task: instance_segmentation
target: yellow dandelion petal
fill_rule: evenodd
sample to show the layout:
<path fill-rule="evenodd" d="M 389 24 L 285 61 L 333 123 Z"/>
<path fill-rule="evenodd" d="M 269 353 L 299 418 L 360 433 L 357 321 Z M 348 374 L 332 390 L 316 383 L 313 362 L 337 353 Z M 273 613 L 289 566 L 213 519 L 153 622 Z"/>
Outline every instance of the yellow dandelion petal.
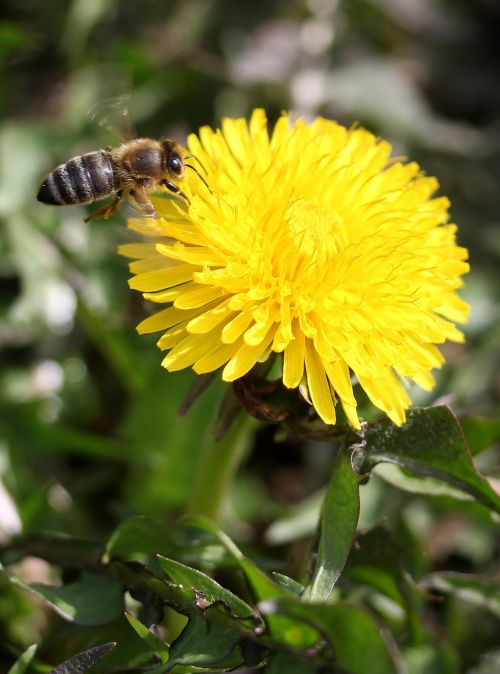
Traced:
<path fill-rule="evenodd" d="M 435 384 L 431 370 L 441 367 L 444 359 L 437 346 L 448 340 L 460 342 L 465 338 L 455 324 L 467 321 L 469 306 L 456 294 L 469 267 L 467 249 L 456 245 L 456 225 L 449 222 L 449 199 L 435 196 L 438 180 L 423 173 L 417 163 L 391 159 L 391 146 L 360 127 L 349 129 L 321 117 L 310 123 L 283 114 L 269 132 L 265 112 L 257 108 L 248 120 L 226 118 L 217 131 L 205 126 L 187 139 L 188 151 L 196 156 L 209 189 L 194 171 L 186 171 L 182 188 L 190 202 L 157 196 L 152 198 L 158 218 L 133 218 L 128 225 L 145 237 L 144 242 L 122 245 L 120 253 L 132 259 L 130 286 L 155 303 L 165 303 L 168 307 L 141 322 L 139 332 L 165 331 L 157 345 L 168 352 L 162 364 L 169 369 L 191 367 L 199 373 L 222 369 L 223 380 L 232 381 L 246 374 L 255 364 L 273 353 L 283 354 L 283 385 L 295 389 L 305 380 L 313 406 L 325 423 L 335 423 L 335 405 L 338 398 L 351 425 L 360 427 L 352 381 L 357 381 L 373 403 L 400 425 L 411 400 L 402 383 L 413 382 L 429 390 Z"/>
<path fill-rule="evenodd" d="M 248 311 L 237 314 L 224 328 L 221 334 L 221 339 L 223 343 L 228 344 L 234 343 L 245 331 L 253 320 L 251 312 Z"/>
<path fill-rule="evenodd" d="M 138 334 L 146 334 L 169 328 L 193 317 L 198 313 L 197 309 L 186 311 L 180 310 L 172 306 L 157 313 L 143 320 L 137 327 Z"/>
<path fill-rule="evenodd" d="M 274 322 L 275 321 L 269 321 L 267 322 L 257 323 L 247 330 L 244 335 L 244 339 L 245 343 L 251 346 L 257 346 L 260 344 L 267 334 Z"/>
<path fill-rule="evenodd" d="M 182 322 L 184 323 L 179 324 L 163 333 L 157 343 L 158 348 L 163 351 L 173 348 L 177 344 L 184 338 L 188 335 L 186 328 L 186 322 Z"/>
<path fill-rule="evenodd" d="M 377 379 L 371 379 L 363 377 L 359 377 L 359 382 L 369 397 L 376 406 L 384 410 L 389 417 L 397 424 L 403 424 L 406 418 L 405 409 L 410 405 L 411 401 L 407 393 L 391 371 L 387 368 L 385 376 Z"/>
<path fill-rule="evenodd" d="M 293 338 L 287 346 L 284 351 L 283 380 L 284 385 L 289 388 L 296 388 L 300 383 L 303 377 L 305 357 L 305 339 L 304 334 L 300 328 L 296 319 L 293 325 Z"/>
<path fill-rule="evenodd" d="M 189 309 L 201 307 L 212 301 L 222 297 L 226 294 L 222 288 L 209 286 L 201 286 L 197 285 L 192 291 L 186 290 L 174 301 L 174 306 L 181 309 Z"/>
<path fill-rule="evenodd" d="M 266 351 L 274 335 L 275 327 L 270 329 L 264 339 L 259 343 L 255 345 L 249 345 L 245 343 L 241 346 L 224 368 L 222 375 L 223 380 L 228 381 L 233 381 L 241 377 L 248 372 L 256 364 Z"/>
<path fill-rule="evenodd" d="M 322 361 L 311 340 L 306 340 L 305 347 L 305 361 L 308 389 L 314 406 L 319 415 L 326 424 L 334 424 L 336 418 L 331 389 L 328 383 L 325 370 Z"/>
<path fill-rule="evenodd" d="M 160 221 L 147 218 L 130 218 L 127 223 L 129 228 L 130 229 L 144 236 L 149 237 L 155 236 L 156 237 L 161 237 L 164 233 L 161 227 Z"/>
<path fill-rule="evenodd" d="M 342 407 L 346 416 L 350 423 L 355 429 L 359 430 L 361 429 L 361 425 L 358 414 L 356 406 L 350 405 L 341 400 Z"/>
<path fill-rule="evenodd" d="M 153 258 L 146 258 L 134 261 L 129 264 L 129 269 L 132 274 L 139 275 L 145 274 L 149 272 L 159 271 L 163 272 L 165 268 L 165 262 L 157 255 Z"/>
<path fill-rule="evenodd" d="M 174 302 L 181 294 L 190 292 L 191 289 L 198 288 L 199 284 L 192 282 L 187 282 L 168 289 L 156 292 L 144 292 L 143 297 L 148 300 L 155 303 L 165 303 Z"/>
<path fill-rule="evenodd" d="M 351 406 L 356 407 L 356 401 L 354 396 L 350 374 L 347 365 L 344 361 L 340 360 L 324 364 L 325 370 L 329 380 L 333 388 L 343 403 Z"/>
<path fill-rule="evenodd" d="M 199 268 L 189 264 L 180 264 L 175 266 L 171 266 L 163 269 L 156 269 L 152 271 L 143 272 L 129 280 L 129 286 L 133 289 L 148 292 L 160 290 L 170 286 L 178 284 L 193 278 L 193 273 Z"/>
<path fill-rule="evenodd" d="M 188 246 L 178 243 L 173 245 L 167 245 L 157 244 L 156 249 L 159 254 L 165 257 L 182 261 L 186 263 L 216 266 L 223 264 L 225 260 L 223 256 L 216 251 L 209 252 L 206 248 L 197 246 Z"/>
<path fill-rule="evenodd" d="M 216 306 L 216 307 L 197 316 L 188 323 L 187 326 L 188 331 L 192 333 L 201 334 L 209 332 L 216 326 L 225 321 L 226 323 L 228 319 L 233 313 L 227 305 L 227 302 L 223 302 Z"/>
<path fill-rule="evenodd" d="M 241 345 L 239 342 L 228 344 L 219 344 L 211 351 L 196 361 L 193 366 L 193 369 L 196 373 L 201 374 L 212 372 L 220 368 L 232 358 Z"/>
<path fill-rule="evenodd" d="M 413 378 L 416 384 L 426 391 L 430 391 L 435 385 L 435 379 L 433 375 L 428 371 L 422 371 L 413 376 Z"/>
<path fill-rule="evenodd" d="M 155 243 L 131 243 L 123 244 L 118 247 L 118 253 L 126 257 L 145 259 L 158 257 Z"/>
<path fill-rule="evenodd" d="M 162 362 L 163 367 L 171 371 L 177 371 L 193 365 L 195 361 L 204 356 L 210 348 L 205 335 L 194 334 L 190 334 L 176 344 Z"/>

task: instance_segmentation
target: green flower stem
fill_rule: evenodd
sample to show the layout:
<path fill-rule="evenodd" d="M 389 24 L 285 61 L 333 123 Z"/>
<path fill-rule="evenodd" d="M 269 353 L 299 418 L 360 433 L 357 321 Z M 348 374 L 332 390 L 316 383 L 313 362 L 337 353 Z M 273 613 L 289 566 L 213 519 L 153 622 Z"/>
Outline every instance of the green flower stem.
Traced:
<path fill-rule="evenodd" d="M 223 504 L 232 482 L 233 476 L 251 444 L 254 432 L 257 426 L 257 422 L 247 414 L 241 413 L 223 438 L 219 440 L 212 440 L 205 448 L 193 480 L 193 487 L 190 500 L 187 507 L 188 514 L 202 514 L 215 521 L 219 520 Z"/>

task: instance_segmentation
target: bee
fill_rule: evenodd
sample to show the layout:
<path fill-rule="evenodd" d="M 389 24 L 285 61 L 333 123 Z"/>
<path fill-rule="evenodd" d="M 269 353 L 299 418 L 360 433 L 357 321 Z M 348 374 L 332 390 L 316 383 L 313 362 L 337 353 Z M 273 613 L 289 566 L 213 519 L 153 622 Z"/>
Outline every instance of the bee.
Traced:
<path fill-rule="evenodd" d="M 127 110 L 123 107 L 124 98 L 119 98 L 116 103 L 112 98 L 112 112 L 120 114 L 120 124 L 126 123 L 126 131 L 119 134 L 126 139 L 118 148 L 107 148 L 74 157 L 65 163 L 61 164 L 46 176 L 37 194 L 37 199 L 42 203 L 59 206 L 90 203 L 108 197 L 113 197 L 111 202 L 93 211 L 84 221 L 99 217 L 108 218 L 118 209 L 125 198 L 131 198 L 144 216 L 154 217 L 156 213 L 150 199 L 150 193 L 157 191 L 163 186 L 189 203 L 189 199 L 179 186 L 184 176 L 185 168 L 189 168 L 196 172 L 208 189 L 208 185 L 197 169 L 185 161 L 195 155 L 185 155 L 179 142 L 170 138 L 153 139 L 149 138 L 133 138 Z M 108 116 L 100 123 L 110 127 Z"/>
<path fill-rule="evenodd" d="M 139 138 L 128 142 L 116 149 L 107 148 L 74 157 L 67 162 L 56 167 L 44 180 L 37 194 L 37 199 L 46 204 L 58 206 L 89 203 L 114 195 L 111 203 L 95 210 L 86 220 L 102 216 L 107 219 L 118 209 L 124 196 L 131 196 L 145 215 L 154 216 L 155 211 L 148 195 L 163 186 L 188 201 L 187 197 L 177 183 L 184 177 L 185 163 L 180 144 L 176 141 L 168 138 L 157 140 L 146 138 Z"/>

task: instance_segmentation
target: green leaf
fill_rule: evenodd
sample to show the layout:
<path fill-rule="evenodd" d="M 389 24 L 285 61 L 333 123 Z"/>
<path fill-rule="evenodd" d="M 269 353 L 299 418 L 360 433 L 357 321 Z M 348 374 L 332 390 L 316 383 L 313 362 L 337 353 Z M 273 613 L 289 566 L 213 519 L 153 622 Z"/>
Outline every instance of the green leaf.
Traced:
<path fill-rule="evenodd" d="M 422 578 L 420 583 L 425 589 L 436 591 L 440 593 L 453 595 L 462 602 L 467 602 L 490 611 L 494 615 L 500 619 L 500 584 L 498 579 L 471 574 L 464 574 L 456 572 L 448 572 L 444 571 L 431 573 Z"/>
<path fill-rule="evenodd" d="M 292 593 L 274 582 L 253 562 L 246 558 L 230 538 L 211 521 L 201 516 L 193 516 L 186 519 L 186 524 L 211 534 L 221 542 L 240 567 L 248 582 L 257 601 L 262 602 L 284 598 L 293 597 Z M 267 621 L 270 633 L 275 639 L 288 646 L 299 650 L 309 648 L 318 642 L 319 638 L 318 632 L 310 627 L 284 615 L 270 615 Z"/>
<path fill-rule="evenodd" d="M 270 654 L 267 665 L 264 669 L 265 674 L 315 674 L 320 671 L 326 671 L 324 670 L 318 669 L 318 666 L 311 662 L 286 653 L 275 652 Z"/>
<path fill-rule="evenodd" d="M 189 665 L 198 668 L 205 668 L 209 671 L 228 671 L 244 664 L 244 660 L 240 646 L 240 635 L 229 628 L 208 620 L 198 615 L 192 615 L 183 631 L 172 644 L 170 650 L 170 659 L 165 671 L 170 671 L 175 665 Z"/>
<path fill-rule="evenodd" d="M 445 407 L 410 409 L 406 423 L 399 427 L 387 419 L 368 424 L 364 430 L 361 442 L 353 446 L 353 465 L 359 474 L 367 473 L 380 462 L 394 463 L 403 467 L 418 475 L 437 478 L 471 495 L 480 503 L 500 513 L 500 498 L 491 487 L 485 478 L 478 473 L 473 465 L 471 455 L 457 421 L 449 409 Z"/>
<path fill-rule="evenodd" d="M 19 406 L 11 405 L 8 412 L 8 417 L 16 434 L 27 444 L 31 447 L 36 447 L 38 452 L 50 455 L 61 455 L 74 454 L 98 459 L 103 461 L 114 460 L 140 462 L 144 458 L 140 451 L 140 444 L 136 445 L 86 431 L 74 428 L 58 420 L 57 424 L 49 423 L 34 412 L 31 406 Z"/>
<path fill-rule="evenodd" d="M 246 558 L 229 536 L 222 531 L 214 522 L 200 515 L 188 516 L 184 521 L 186 526 L 198 529 L 209 534 L 220 542 L 245 574 L 248 580 L 257 600 L 261 600 L 283 596 L 287 596 L 287 593 L 277 585 L 252 561 Z"/>
<path fill-rule="evenodd" d="M 266 531 L 265 535 L 266 541 L 274 545 L 282 545 L 298 539 L 312 534 L 317 528 L 322 506 L 325 496 L 325 490 L 321 489 L 299 503 L 290 507 L 287 513 L 282 517 L 273 521 Z"/>
<path fill-rule="evenodd" d="M 400 604 L 404 605 L 403 589 L 407 586 L 408 577 L 403 565 L 404 552 L 393 533 L 382 524 L 368 531 L 361 533 L 356 537 L 356 544 L 348 561 L 345 572 L 350 578 L 369 584 L 388 597 Z"/>
<path fill-rule="evenodd" d="M 182 421 L 178 417 L 178 410 L 194 377 L 193 372 L 185 371 L 168 373 L 156 363 L 150 373 L 147 386 L 143 394 L 133 399 L 130 408 L 125 416 L 121 434 L 132 445 L 141 446 L 143 460 L 130 475 L 126 488 L 128 504 L 139 512 L 152 515 L 169 509 L 182 510 L 192 494 L 195 475 L 192 466 L 197 466 L 207 444 L 213 442 L 211 427 L 219 397 L 223 391 L 222 382 L 216 380 L 209 394 L 197 400 Z"/>
<path fill-rule="evenodd" d="M 344 576 L 358 586 L 362 584 L 372 587 L 404 608 L 408 623 L 411 628 L 414 640 L 418 640 L 422 636 L 423 632 L 419 611 L 421 600 L 421 592 L 409 575 L 407 559 L 409 555 L 415 557 L 417 553 L 413 550 L 407 551 L 391 531 L 382 524 L 368 531 L 358 534 L 356 538 L 356 543 L 349 558 L 345 569 Z"/>
<path fill-rule="evenodd" d="M 167 531 L 164 527 L 148 518 L 141 516 L 129 518 L 117 527 L 111 536 L 106 546 L 104 555 L 104 559 L 108 560 L 115 556 L 124 559 L 132 558 L 142 554 L 164 554 L 171 553 L 174 546 Z"/>
<path fill-rule="evenodd" d="M 158 656 L 163 664 L 169 661 L 169 648 L 168 644 L 159 638 L 137 619 L 128 613 L 125 613 L 125 616 L 131 626 L 142 640 L 145 642 L 152 652 Z"/>
<path fill-rule="evenodd" d="M 114 642 L 109 643 L 93 647 L 70 658 L 62 663 L 52 670 L 51 674 L 82 674 L 90 669 L 100 660 L 112 650 L 116 647 L 116 643 Z"/>
<path fill-rule="evenodd" d="M 121 577 L 133 596 L 140 597 L 151 597 L 157 600 L 157 605 L 162 604 L 172 607 L 175 611 L 190 618 L 200 617 L 210 622 L 214 630 L 213 634 L 231 634 L 235 641 L 240 639 L 245 651 L 245 660 L 247 652 L 251 650 L 251 642 L 255 642 L 255 637 L 261 637 L 264 643 L 270 640 L 263 632 L 262 621 L 257 629 L 254 625 L 251 629 L 238 616 L 234 616 L 217 602 L 207 604 L 204 596 L 197 596 L 191 587 L 174 584 L 153 574 L 149 569 L 136 562 L 125 562 L 115 559 L 110 562 L 109 567 L 110 572 Z M 207 650 L 206 654 L 212 654 L 212 650 Z M 155 667 L 155 674 L 161 673 Z"/>
<path fill-rule="evenodd" d="M 320 524 L 320 537 L 313 576 L 303 595 L 304 599 L 311 601 L 326 601 L 330 595 L 344 567 L 354 539 L 359 513 L 359 485 L 361 477 L 355 473 L 347 455 L 339 453 L 328 487 L 323 505 Z"/>
<path fill-rule="evenodd" d="M 103 625 L 117 620 L 124 611 L 123 587 L 121 583 L 106 577 L 90 574 L 83 574 L 80 579 L 72 583 L 58 587 L 35 583 L 27 585 L 18 578 L 2 570 L 2 576 L 11 583 L 26 590 L 42 599 L 66 620 L 82 625 L 90 626 Z"/>
<path fill-rule="evenodd" d="M 79 323 L 94 342 L 114 371 L 117 376 L 124 386 L 132 395 L 137 395 L 146 388 L 146 378 L 143 369 L 136 367 L 134 349 L 129 336 L 120 328 L 113 325 L 106 312 L 98 311 L 87 302 L 83 293 L 78 296 L 77 312 Z"/>
<path fill-rule="evenodd" d="M 457 674 L 457 672 L 462 671 L 462 663 L 460 658 L 451 644 L 441 641 L 436 643 L 429 642 L 421 644 L 417 646 L 406 648 L 404 652 L 404 659 L 407 671 L 413 674 Z M 478 670 L 474 669 L 474 674 L 479 674 Z M 488 673 L 493 674 L 493 671 Z"/>
<path fill-rule="evenodd" d="M 298 596 L 302 594 L 304 590 L 304 586 L 297 581 L 285 575 L 278 572 L 273 572 L 272 575 L 273 578 L 278 585 Z"/>
<path fill-rule="evenodd" d="M 474 417 L 460 417 L 459 421 L 467 443 L 473 455 L 477 454 L 495 443 L 500 441 L 500 420 L 496 419 L 490 419 Z"/>
<path fill-rule="evenodd" d="M 33 644 L 26 649 L 17 660 L 7 673 L 8 674 L 23 674 L 28 668 L 34 657 L 37 648 L 37 644 Z"/>
<path fill-rule="evenodd" d="M 263 628 L 262 620 L 252 607 L 230 591 L 205 574 L 174 560 L 159 556 L 158 560 L 161 567 L 173 582 L 181 586 L 191 594 L 200 610 L 205 611 L 209 608 L 222 610 L 239 622 L 246 625 L 249 629 Z"/>
<path fill-rule="evenodd" d="M 395 645 L 371 613 L 363 607 L 347 603 L 332 604 L 305 602 L 287 599 L 277 602 L 269 602 L 265 607 L 267 611 L 278 612 L 304 620 L 321 632 L 331 647 L 336 665 L 353 674 L 394 674 L 400 670 L 399 654 Z"/>
<path fill-rule="evenodd" d="M 410 473 L 396 464 L 382 463 L 376 466 L 374 470 L 374 474 L 381 478 L 386 482 L 398 488 L 411 493 L 429 496 L 447 496 L 460 500 L 471 501 L 475 499 L 470 494 L 453 487 L 449 484 L 435 478 L 429 477 L 420 477 Z"/>

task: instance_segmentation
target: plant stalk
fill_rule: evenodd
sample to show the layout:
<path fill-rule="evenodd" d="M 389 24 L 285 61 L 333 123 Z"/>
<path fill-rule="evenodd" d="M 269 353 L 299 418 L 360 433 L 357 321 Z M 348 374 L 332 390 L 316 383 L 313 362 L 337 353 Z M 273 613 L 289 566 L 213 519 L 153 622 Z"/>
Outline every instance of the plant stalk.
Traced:
<path fill-rule="evenodd" d="M 222 439 L 214 439 L 209 442 L 203 451 L 201 459 L 194 476 L 192 492 L 187 507 L 187 514 L 201 514 L 218 523 L 224 503 L 232 483 L 233 477 L 242 460 L 246 455 L 252 441 L 257 422 L 247 414 L 241 413 L 234 422 Z"/>

